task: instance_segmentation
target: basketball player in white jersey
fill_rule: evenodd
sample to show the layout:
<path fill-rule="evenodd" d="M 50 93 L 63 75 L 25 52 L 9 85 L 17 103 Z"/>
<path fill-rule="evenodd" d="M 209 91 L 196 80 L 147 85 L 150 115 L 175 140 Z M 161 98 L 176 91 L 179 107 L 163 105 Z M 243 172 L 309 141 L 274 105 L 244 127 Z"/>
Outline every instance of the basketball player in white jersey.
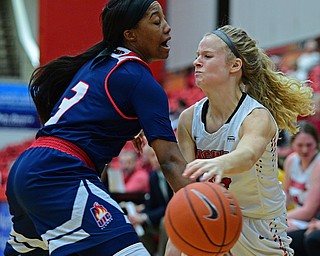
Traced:
<path fill-rule="evenodd" d="M 194 181 L 198 180 L 203 181 L 211 180 L 225 186 L 238 199 L 243 215 L 243 228 L 239 240 L 231 250 L 230 254 L 237 256 L 248 256 L 281 255 L 290 256 L 294 253 L 290 246 L 291 239 L 287 235 L 285 195 L 278 180 L 277 151 L 277 144 L 279 129 L 286 129 L 290 132 L 296 132 L 295 122 L 298 115 L 307 115 L 312 114 L 314 110 L 311 103 L 312 90 L 300 81 L 294 80 L 274 71 L 271 61 L 248 35 L 243 30 L 230 26 L 226 26 L 205 35 L 199 44 L 196 57 L 194 61 L 196 85 L 208 96 L 185 110 L 180 117 L 177 134 L 180 148 L 185 158 L 189 163 L 183 175 Z M 169 242 L 167 255 L 178 255 Z"/>

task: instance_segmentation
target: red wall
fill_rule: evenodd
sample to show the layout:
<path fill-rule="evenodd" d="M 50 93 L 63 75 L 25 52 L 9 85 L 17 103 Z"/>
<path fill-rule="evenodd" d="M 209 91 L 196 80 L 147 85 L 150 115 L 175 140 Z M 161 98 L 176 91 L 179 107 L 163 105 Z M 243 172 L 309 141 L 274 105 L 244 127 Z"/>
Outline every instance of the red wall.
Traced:
<path fill-rule="evenodd" d="M 75 55 L 85 50 L 102 39 L 99 16 L 107 0 L 39 0 L 39 34 L 40 56 L 40 63 L 44 64 L 62 55 Z M 164 64 L 162 60 L 151 64 L 151 68 L 157 80 L 160 81 L 164 71 Z M 165 4 L 166 0 L 158 0 L 165 11 L 166 6 Z"/>

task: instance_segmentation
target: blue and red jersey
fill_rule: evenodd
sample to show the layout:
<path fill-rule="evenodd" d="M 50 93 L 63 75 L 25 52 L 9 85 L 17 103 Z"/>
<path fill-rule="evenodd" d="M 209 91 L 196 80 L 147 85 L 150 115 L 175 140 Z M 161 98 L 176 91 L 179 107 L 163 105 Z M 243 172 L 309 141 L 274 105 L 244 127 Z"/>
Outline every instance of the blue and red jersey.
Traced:
<path fill-rule="evenodd" d="M 157 138 L 169 141 L 176 141 L 170 122 L 168 100 L 164 90 L 154 78 L 147 64 L 130 51 L 124 48 L 118 48 L 111 56 L 102 54 L 87 63 L 79 70 L 51 113 L 50 118 L 38 132 L 37 137 L 44 136 L 54 136 L 69 141 L 84 151 L 94 164 L 97 170 L 102 171 L 105 164 L 110 162 L 113 158 L 117 156 L 127 141 L 131 140 L 143 129 L 149 143 Z"/>

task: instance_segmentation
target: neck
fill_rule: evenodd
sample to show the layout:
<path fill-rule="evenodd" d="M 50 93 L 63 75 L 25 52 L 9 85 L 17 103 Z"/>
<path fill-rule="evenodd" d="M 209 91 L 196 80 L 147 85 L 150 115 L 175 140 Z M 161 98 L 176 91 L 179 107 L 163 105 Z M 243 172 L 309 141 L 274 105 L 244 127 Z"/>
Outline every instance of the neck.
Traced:
<path fill-rule="evenodd" d="M 238 87 L 233 93 L 215 92 L 207 96 L 209 100 L 209 105 L 208 114 L 215 117 L 216 118 L 227 119 L 233 112 L 237 106 L 242 96 L 242 93 Z"/>

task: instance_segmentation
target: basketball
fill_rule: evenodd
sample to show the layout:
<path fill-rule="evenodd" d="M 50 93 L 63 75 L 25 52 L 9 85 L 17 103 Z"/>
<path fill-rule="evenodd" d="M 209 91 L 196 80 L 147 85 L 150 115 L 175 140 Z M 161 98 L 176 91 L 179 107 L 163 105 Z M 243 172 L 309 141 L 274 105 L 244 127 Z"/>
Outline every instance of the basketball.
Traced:
<path fill-rule="evenodd" d="M 204 256 L 209 255 L 222 255 L 230 250 L 237 241 L 240 235 L 242 226 L 242 214 L 238 203 L 231 193 L 220 184 L 209 182 L 197 182 L 188 185 L 176 192 L 168 204 L 165 214 L 165 227 L 168 235 L 174 245 L 181 251 L 189 256 L 198 255 Z"/>

